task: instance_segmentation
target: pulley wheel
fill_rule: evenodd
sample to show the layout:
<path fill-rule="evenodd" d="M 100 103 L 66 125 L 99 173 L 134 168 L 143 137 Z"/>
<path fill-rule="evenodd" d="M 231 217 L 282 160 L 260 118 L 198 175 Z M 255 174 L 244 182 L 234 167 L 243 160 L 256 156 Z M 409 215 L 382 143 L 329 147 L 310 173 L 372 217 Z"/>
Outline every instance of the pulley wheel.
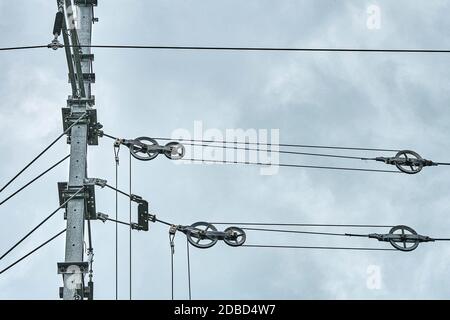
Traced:
<path fill-rule="evenodd" d="M 164 155 L 168 158 L 172 160 L 179 160 L 183 158 L 185 154 L 185 148 L 181 143 L 175 142 L 171 142 L 165 145 L 166 148 L 169 148 L 169 150 L 165 150 L 164 153 Z"/>
<path fill-rule="evenodd" d="M 392 239 L 389 241 L 394 248 L 403 251 L 413 251 L 418 247 L 419 243 L 419 239 L 408 239 L 408 236 L 417 235 L 416 231 L 410 227 L 402 225 L 393 227 L 388 234 L 394 235 L 398 235 L 398 238 Z"/>
<path fill-rule="evenodd" d="M 216 238 L 209 238 L 206 233 L 208 231 L 217 231 L 216 227 L 210 223 L 204 222 L 197 222 L 191 225 L 192 230 L 190 230 L 186 233 L 187 239 L 189 243 L 198 248 L 204 249 L 209 248 L 213 246 L 217 243 L 218 239 Z"/>
<path fill-rule="evenodd" d="M 233 247 L 237 247 L 242 245 L 244 244 L 246 240 L 246 236 L 245 232 L 241 228 L 235 227 L 230 227 L 224 230 L 224 232 L 228 235 L 224 238 L 224 242 L 228 245 Z"/>
<path fill-rule="evenodd" d="M 409 150 L 402 150 L 397 153 L 395 157 L 399 160 L 403 161 L 408 162 L 412 160 L 418 160 L 419 161 L 414 161 L 410 164 L 405 164 L 397 163 L 395 164 L 398 169 L 404 173 L 409 174 L 415 174 L 421 171 L 423 167 L 422 158 L 419 154 L 413 151 Z"/>
<path fill-rule="evenodd" d="M 147 137 L 141 137 L 134 139 L 136 143 L 131 146 L 130 145 L 130 150 L 133 157 L 139 160 L 143 161 L 147 161 L 152 160 L 158 156 L 159 152 L 158 150 L 149 150 L 150 145 L 151 146 L 159 146 L 158 142 L 154 139 Z"/>

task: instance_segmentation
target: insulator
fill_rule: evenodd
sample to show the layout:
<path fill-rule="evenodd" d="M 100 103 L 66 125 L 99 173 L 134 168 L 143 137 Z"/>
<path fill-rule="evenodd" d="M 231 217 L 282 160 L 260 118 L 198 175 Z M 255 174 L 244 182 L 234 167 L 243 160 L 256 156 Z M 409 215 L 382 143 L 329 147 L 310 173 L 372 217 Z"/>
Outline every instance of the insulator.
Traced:
<path fill-rule="evenodd" d="M 61 12 L 57 12 L 56 14 L 54 26 L 53 30 L 53 34 L 56 38 L 56 36 L 60 36 L 61 34 L 64 18 L 64 14 Z"/>

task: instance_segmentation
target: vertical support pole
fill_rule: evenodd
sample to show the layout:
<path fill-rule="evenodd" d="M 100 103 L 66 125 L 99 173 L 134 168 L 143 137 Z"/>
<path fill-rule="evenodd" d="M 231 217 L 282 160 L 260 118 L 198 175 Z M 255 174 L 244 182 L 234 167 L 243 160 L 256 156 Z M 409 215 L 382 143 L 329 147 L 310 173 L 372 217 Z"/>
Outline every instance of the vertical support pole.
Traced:
<path fill-rule="evenodd" d="M 71 199 L 67 205 L 67 226 L 65 252 L 65 261 L 69 266 L 66 273 L 63 274 L 64 286 L 62 292 L 64 300 L 85 299 L 84 282 L 84 276 L 85 270 L 79 268 L 80 263 L 84 260 L 84 239 L 85 205 L 85 197 L 82 192 L 83 197 Z M 68 189 L 79 188 L 84 185 L 84 181 L 87 177 L 87 157 L 88 135 L 88 123 L 83 121 L 71 128 L 70 141 L 70 146 L 71 150 L 69 174 Z M 91 0 L 73 0 L 75 8 L 71 6 L 71 0 L 66 0 L 66 12 L 68 24 L 68 28 L 71 34 L 72 45 L 79 45 L 73 40 L 77 38 L 80 45 L 91 45 L 91 39 L 93 19 L 93 7 L 98 2 Z M 91 87 L 92 61 L 91 49 L 84 47 L 81 48 L 73 47 L 74 55 L 75 70 L 79 71 L 81 66 L 82 75 L 77 72 L 77 79 L 83 81 L 84 90 L 78 90 L 78 94 L 84 91 L 85 96 L 71 97 L 76 99 L 70 103 L 71 114 L 80 116 L 92 107 L 86 101 L 92 99 L 91 94 Z M 76 30 L 74 29 L 73 16 L 76 8 L 77 10 Z"/>

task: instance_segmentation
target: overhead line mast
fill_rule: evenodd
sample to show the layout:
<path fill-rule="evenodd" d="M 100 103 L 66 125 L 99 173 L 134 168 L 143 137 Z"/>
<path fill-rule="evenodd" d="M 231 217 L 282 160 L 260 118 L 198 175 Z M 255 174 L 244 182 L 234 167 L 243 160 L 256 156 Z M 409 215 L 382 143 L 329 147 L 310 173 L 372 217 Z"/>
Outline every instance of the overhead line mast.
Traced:
<path fill-rule="evenodd" d="M 64 285 L 60 290 L 60 297 L 67 300 L 93 299 L 93 283 L 90 277 L 87 287 L 84 282 L 85 275 L 91 268 L 88 262 L 84 262 L 84 239 L 85 235 L 84 228 L 85 220 L 96 219 L 94 187 L 86 186 L 87 176 L 87 153 L 88 145 L 98 145 L 98 139 L 96 132 L 96 111 L 93 107 L 95 103 L 95 98 L 92 94 L 91 84 L 95 82 L 95 76 L 92 69 L 93 55 L 90 47 L 81 47 L 91 45 L 92 25 L 94 21 L 93 12 L 93 7 L 97 5 L 97 0 L 75 0 L 71 1 L 57 0 L 58 12 L 56 17 L 54 35 L 54 49 L 58 48 L 58 32 L 62 32 L 68 66 L 69 76 L 72 92 L 67 101 L 67 107 L 62 109 L 63 121 L 63 127 L 67 128 L 79 117 L 85 115 L 84 119 L 72 127 L 68 135 L 68 141 L 71 150 L 68 183 L 58 183 L 60 202 L 68 198 L 81 187 L 84 187 L 84 191 L 67 202 L 66 211 L 67 226 L 65 252 L 65 261 L 58 264 L 58 273 L 62 274 Z M 93 255 L 92 250 L 88 254 Z M 92 262 L 92 256 L 88 260 Z"/>

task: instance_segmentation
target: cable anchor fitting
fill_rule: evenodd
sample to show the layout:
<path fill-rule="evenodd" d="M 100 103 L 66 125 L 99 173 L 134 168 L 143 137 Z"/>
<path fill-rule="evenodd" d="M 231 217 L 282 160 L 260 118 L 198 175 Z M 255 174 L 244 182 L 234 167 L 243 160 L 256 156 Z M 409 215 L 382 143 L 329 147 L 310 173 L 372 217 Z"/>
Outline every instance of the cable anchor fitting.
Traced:
<path fill-rule="evenodd" d="M 99 212 L 97 214 L 97 219 L 103 222 L 104 224 L 107 220 L 108 222 L 109 216 L 109 215 Z"/>
<path fill-rule="evenodd" d="M 114 150 L 114 154 L 115 160 L 116 165 L 119 165 L 120 161 L 119 155 L 120 151 L 120 146 L 121 144 L 120 139 L 116 139 L 113 146 Z M 102 134 L 103 136 L 103 133 Z"/>
<path fill-rule="evenodd" d="M 171 250 L 172 256 L 175 252 L 175 247 L 174 240 L 176 233 L 178 229 L 178 226 L 174 225 L 171 225 L 169 229 L 169 239 Z"/>

